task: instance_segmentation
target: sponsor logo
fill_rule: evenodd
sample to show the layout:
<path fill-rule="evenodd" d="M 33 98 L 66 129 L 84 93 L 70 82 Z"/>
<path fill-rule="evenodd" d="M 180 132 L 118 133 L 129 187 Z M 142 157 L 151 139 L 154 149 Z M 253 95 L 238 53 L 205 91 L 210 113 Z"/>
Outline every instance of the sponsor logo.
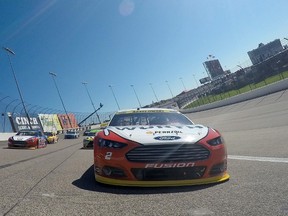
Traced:
<path fill-rule="evenodd" d="M 147 131 L 146 134 L 154 134 L 152 135 L 161 134 L 176 134 L 177 135 L 183 133 L 182 131 L 178 130 L 166 130 L 160 131 L 156 130 L 158 131 Z"/>
<path fill-rule="evenodd" d="M 171 140 L 169 141 L 181 139 L 181 137 L 177 136 L 157 136 L 159 137 L 154 137 L 154 139 L 161 141 L 168 141 Z"/>
<path fill-rule="evenodd" d="M 118 130 L 135 130 L 137 128 L 142 130 L 155 129 L 182 129 L 186 128 L 191 129 L 196 129 L 194 128 L 201 129 L 205 127 L 198 125 L 190 125 L 182 126 L 166 125 L 162 126 L 158 125 L 156 126 L 143 126 L 139 127 L 131 126 L 116 126 L 115 128 Z M 183 132 L 179 130 L 170 130 L 173 131 L 179 131 L 179 133 Z M 156 132 L 162 132 L 164 131 L 158 130 Z"/>
<path fill-rule="evenodd" d="M 184 133 L 182 131 L 178 130 L 171 130 L 163 131 L 165 130 L 161 131 L 155 131 L 154 134 L 175 134 Z"/>
<path fill-rule="evenodd" d="M 118 130 L 135 130 L 137 128 L 142 130 L 153 129 L 174 129 L 172 128 L 182 129 L 185 127 L 181 126 L 171 126 L 167 125 L 163 126 L 156 125 L 158 126 L 146 126 L 148 127 L 143 126 L 139 127 L 131 126 L 116 126 L 115 128 Z M 190 127 L 186 126 L 188 127 L 186 128 L 192 128 Z"/>
<path fill-rule="evenodd" d="M 33 117 L 28 120 L 28 118 L 24 117 L 16 117 L 15 120 L 18 125 L 29 125 L 29 121 L 31 125 L 33 125 L 31 124 L 37 125 L 39 124 L 37 120 L 37 118 Z"/>
<path fill-rule="evenodd" d="M 194 167 L 195 163 L 191 162 L 186 163 L 184 162 L 180 162 L 178 163 L 153 163 L 147 164 L 146 163 L 145 168 L 156 168 L 154 169 L 161 168 L 179 168 L 190 167 Z"/>

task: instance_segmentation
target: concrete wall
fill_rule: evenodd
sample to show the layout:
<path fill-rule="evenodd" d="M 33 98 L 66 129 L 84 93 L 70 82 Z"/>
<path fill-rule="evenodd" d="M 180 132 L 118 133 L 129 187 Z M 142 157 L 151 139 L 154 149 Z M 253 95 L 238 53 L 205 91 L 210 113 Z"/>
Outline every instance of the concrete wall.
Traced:
<path fill-rule="evenodd" d="M 7 141 L 9 137 L 14 135 L 17 133 L 0 133 L 0 141 Z"/>
<path fill-rule="evenodd" d="M 280 91 L 288 89 L 288 79 L 285 79 L 280 81 L 248 92 L 238 95 L 219 101 L 214 102 L 212 103 L 189 109 L 181 109 L 180 111 L 183 113 L 189 113 L 202 111 L 211 109 L 219 107 L 225 106 L 236 103 L 245 101 L 259 97 L 263 96 Z"/>

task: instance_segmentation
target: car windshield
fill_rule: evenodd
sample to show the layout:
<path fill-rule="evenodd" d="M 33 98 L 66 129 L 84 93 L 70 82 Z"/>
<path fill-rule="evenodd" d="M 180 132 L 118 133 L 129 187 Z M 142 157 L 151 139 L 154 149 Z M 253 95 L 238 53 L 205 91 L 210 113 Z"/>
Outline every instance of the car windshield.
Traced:
<path fill-rule="evenodd" d="M 183 115 L 179 113 L 175 112 L 154 112 L 156 113 L 150 112 L 152 113 L 126 113 L 116 114 L 111 121 L 109 125 L 110 126 L 123 126 L 142 125 L 191 125 L 194 123 L 189 120 Z"/>
<path fill-rule="evenodd" d="M 47 136 L 52 136 L 54 135 L 50 132 L 45 132 L 44 134 Z"/>
<path fill-rule="evenodd" d="M 19 132 L 15 135 L 24 136 L 36 136 L 37 134 L 37 132 L 35 131 L 21 131 Z"/>
<path fill-rule="evenodd" d="M 86 136 L 95 136 L 96 132 L 89 132 L 84 135 Z"/>

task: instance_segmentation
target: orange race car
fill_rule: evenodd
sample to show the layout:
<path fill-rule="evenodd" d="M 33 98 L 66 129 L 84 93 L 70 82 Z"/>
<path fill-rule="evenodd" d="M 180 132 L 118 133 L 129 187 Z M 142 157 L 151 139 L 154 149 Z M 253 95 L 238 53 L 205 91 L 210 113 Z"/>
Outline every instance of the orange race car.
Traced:
<path fill-rule="evenodd" d="M 94 166 L 95 178 L 97 182 L 114 185 L 129 186 L 153 187 L 164 186 L 179 186 L 205 184 L 221 182 L 229 179 L 229 174 L 226 172 L 227 168 L 227 154 L 225 145 L 222 136 L 217 130 L 201 125 L 195 124 L 189 120 L 186 116 L 175 110 L 158 108 L 147 108 L 119 111 L 114 115 L 107 128 L 102 131 L 98 132 L 94 140 Z"/>

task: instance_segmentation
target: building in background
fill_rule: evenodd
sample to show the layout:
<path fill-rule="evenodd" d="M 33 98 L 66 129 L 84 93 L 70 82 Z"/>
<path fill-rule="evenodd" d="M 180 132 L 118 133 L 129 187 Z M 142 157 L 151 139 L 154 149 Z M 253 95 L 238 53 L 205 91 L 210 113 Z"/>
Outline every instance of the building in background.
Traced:
<path fill-rule="evenodd" d="M 283 51 L 283 47 L 280 41 L 280 39 L 277 39 L 273 41 L 266 44 L 260 43 L 258 46 L 258 48 L 251 50 L 253 51 L 248 51 L 248 55 L 253 65 L 259 64 L 260 63 L 270 58 Z"/>

